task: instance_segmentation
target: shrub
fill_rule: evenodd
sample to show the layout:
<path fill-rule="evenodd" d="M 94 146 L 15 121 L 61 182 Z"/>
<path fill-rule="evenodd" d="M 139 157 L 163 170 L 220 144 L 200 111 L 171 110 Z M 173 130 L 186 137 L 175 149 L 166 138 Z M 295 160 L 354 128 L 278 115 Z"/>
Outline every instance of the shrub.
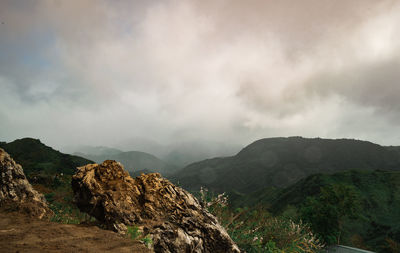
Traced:
<path fill-rule="evenodd" d="M 309 223 L 314 231 L 321 235 L 325 243 L 330 244 L 339 244 L 343 231 L 344 218 L 356 219 L 360 216 L 358 214 L 361 207 L 360 204 L 360 198 L 354 187 L 347 185 L 334 184 L 321 188 L 321 193 L 316 197 L 308 197 L 300 210 L 300 214 L 303 220 Z"/>
<path fill-rule="evenodd" d="M 238 208 L 234 210 L 230 209 L 228 205 L 227 196 L 224 194 L 215 195 L 209 192 L 205 189 L 201 187 L 200 194 L 200 199 L 212 214 L 216 216 L 219 221 L 225 228 L 231 237 L 238 245 L 242 249 L 249 253 L 254 252 L 270 252 L 274 253 L 283 252 L 315 252 L 325 247 L 307 225 L 300 222 L 297 223 L 285 217 L 272 217 L 268 211 L 261 207 L 251 208 Z"/>

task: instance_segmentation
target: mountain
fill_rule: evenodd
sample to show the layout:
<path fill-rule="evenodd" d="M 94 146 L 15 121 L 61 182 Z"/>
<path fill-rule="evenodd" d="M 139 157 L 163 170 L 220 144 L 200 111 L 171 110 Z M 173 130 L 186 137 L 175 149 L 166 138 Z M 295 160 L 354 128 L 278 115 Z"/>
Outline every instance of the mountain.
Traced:
<path fill-rule="evenodd" d="M 400 155 L 400 146 L 387 146 L 386 149 L 388 149 L 388 150 L 396 152 Z"/>
<path fill-rule="evenodd" d="M 211 140 L 197 139 L 184 141 L 179 138 L 168 144 L 161 144 L 157 141 L 145 138 L 127 138 L 112 145 L 123 150 L 140 150 L 140 151 L 152 154 L 169 164 L 181 168 L 195 162 L 203 160 L 211 157 L 232 155 L 238 152 L 243 146 L 235 144 L 218 142 Z"/>
<path fill-rule="evenodd" d="M 63 148 L 63 150 L 67 153 L 74 153 L 78 154 L 78 153 L 90 155 L 97 155 L 116 154 L 124 152 L 122 150 L 110 147 L 100 146 L 79 145 L 74 145 L 76 146 L 68 146 Z"/>
<path fill-rule="evenodd" d="M 77 156 L 64 154 L 47 146 L 37 139 L 29 138 L 22 138 L 9 143 L 4 142 L 0 142 L 0 148 L 2 148 L 13 157 L 15 161 L 23 167 L 25 174 L 30 182 L 35 183 L 39 182 L 43 183 L 46 181 L 54 181 L 51 178 L 58 174 L 62 173 L 68 175 L 74 174 L 76 167 L 82 166 L 93 162 L 87 159 Z"/>
<path fill-rule="evenodd" d="M 117 152 L 104 153 L 99 155 L 93 155 L 81 153 L 75 153 L 73 154 L 78 155 L 94 161 L 99 164 L 106 160 L 115 160 L 123 164 L 126 169 L 131 172 L 143 171 L 150 172 L 158 172 L 162 174 L 169 174 L 175 171 L 176 167 L 168 164 L 155 156 L 144 152 L 136 151 L 122 152 L 117 153 Z"/>
<path fill-rule="evenodd" d="M 234 156 L 209 159 L 189 165 L 169 178 L 190 190 L 197 190 L 202 186 L 218 192 L 227 192 L 248 193 L 268 187 L 285 187 L 309 175 L 317 173 L 333 173 L 350 169 L 373 170 L 379 169 L 384 170 L 400 170 L 400 156 L 398 150 L 394 148 L 384 147 L 370 142 L 350 139 L 330 139 L 293 137 L 281 138 L 268 138 L 259 140 L 247 146 Z"/>
<path fill-rule="evenodd" d="M 269 188 L 257 191 L 249 195 L 244 196 L 233 201 L 234 206 L 249 206 L 260 205 L 266 207 L 276 215 L 288 214 L 293 216 L 305 204 L 308 197 L 315 197 L 319 195 L 321 188 L 336 185 L 343 185 L 348 186 L 354 189 L 360 199 L 361 207 L 359 211 L 360 218 L 356 220 L 347 220 L 344 222 L 343 243 L 346 245 L 352 245 L 358 247 L 368 248 L 378 252 L 386 252 L 382 247 L 387 244 L 388 240 L 392 240 L 400 242 L 400 171 L 366 171 L 352 170 L 330 174 L 317 174 L 309 176 L 288 187 L 281 189 L 274 189 Z M 357 243 L 361 243 L 364 245 L 353 245 Z"/>

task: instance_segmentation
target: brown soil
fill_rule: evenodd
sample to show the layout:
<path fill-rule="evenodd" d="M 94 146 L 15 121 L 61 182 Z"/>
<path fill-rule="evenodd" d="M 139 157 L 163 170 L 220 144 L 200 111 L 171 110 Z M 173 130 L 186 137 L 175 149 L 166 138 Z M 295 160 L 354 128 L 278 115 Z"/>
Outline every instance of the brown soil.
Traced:
<path fill-rule="evenodd" d="M 83 225 L 71 225 L 55 223 L 36 219 L 14 212 L 8 212 L 0 211 L 0 252 L 4 253 L 9 252 L 30 252 L 93 252 L 97 253 L 104 252 L 152 252 L 141 243 L 121 236 L 111 231 L 103 230 L 95 226 Z"/>

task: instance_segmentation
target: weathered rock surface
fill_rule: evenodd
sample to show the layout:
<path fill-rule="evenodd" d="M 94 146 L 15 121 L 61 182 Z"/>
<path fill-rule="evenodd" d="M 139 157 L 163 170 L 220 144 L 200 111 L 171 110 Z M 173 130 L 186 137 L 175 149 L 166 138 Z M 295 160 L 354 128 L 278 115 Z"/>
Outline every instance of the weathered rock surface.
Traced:
<path fill-rule="evenodd" d="M 52 215 L 52 211 L 48 207 L 43 195 L 34 190 L 30 183 L 28 181 L 23 171 L 22 167 L 13 160 L 10 155 L 0 148 L 0 207 L 7 206 L 13 208 L 11 209 L 19 210 L 41 219 L 46 216 Z"/>
<path fill-rule="evenodd" d="M 81 210 L 93 216 L 110 228 L 119 231 L 126 229 L 126 225 L 136 225 L 142 227 L 144 232 L 152 237 L 155 252 L 240 252 L 237 246 L 231 239 L 222 226 L 218 223 L 216 218 L 200 205 L 199 201 L 186 191 L 174 185 L 156 173 L 142 175 L 135 179 L 131 178 L 120 163 L 108 160 L 100 164 L 92 164 L 77 168 L 78 172 L 73 176 L 72 183 L 76 203 Z"/>

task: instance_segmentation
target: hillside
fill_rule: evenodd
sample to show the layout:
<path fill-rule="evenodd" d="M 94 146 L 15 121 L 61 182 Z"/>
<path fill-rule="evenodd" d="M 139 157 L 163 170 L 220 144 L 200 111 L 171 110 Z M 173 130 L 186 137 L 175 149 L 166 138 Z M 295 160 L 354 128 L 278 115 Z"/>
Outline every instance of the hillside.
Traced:
<path fill-rule="evenodd" d="M 347 245 L 351 245 L 375 250 L 379 252 L 384 252 L 383 248 L 387 243 L 388 239 L 400 242 L 400 172 L 376 171 L 353 171 L 339 172 L 331 175 L 321 174 L 312 175 L 284 189 L 278 190 L 264 189 L 234 200 L 234 206 L 250 206 L 259 205 L 267 207 L 272 212 L 276 215 L 288 215 L 294 218 L 298 218 L 300 208 L 306 204 L 307 197 L 317 197 L 320 193 L 320 189 L 324 187 L 336 185 L 344 185 L 352 187 L 360 198 L 361 206 L 359 213 L 360 217 L 356 220 L 346 220 L 344 227 L 343 243 Z M 357 237 L 363 239 L 354 241 Z"/>
<path fill-rule="evenodd" d="M 115 160 L 123 164 L 126 169 L 127 170 L 134 173 L 138 171 L 147 171 L 147 173 L 152 172 L 158 172 L 162 174 L 169 174 L 176 170 L 176 167 L 168 164 L 155 156 L 148 153 L 138 151 L 134 151 L 124 152 L 116 152 L 104 153 L 97 155 L 91 154 L 77 153 L 73 153 L 86 158 L 94 161 L 97 163 L 101 163 L 106 160 Z"/>
<path fill-rule="evenodd" d="M 16 162 L 23 166 L 25 174 L 32 183 L 42 183 L 46 184 L 46 181 L 53 181 L 54 175 L 62 173 L 68 175 L 72 175 L 77 167 L 93 162 L 87 159 L 77 156 L 65 154 L 51 148 L 40 142 L 40 140 L 31 138 L 22 138 L 9 143 L 0 142 L 0 147 L 2 148 L 12 156 Z"/>
<path fill-rule="evenodd" d="M 171 179 L 191 190 L 198 190 L 202 185 L 217 192 L 225 191 L 229 192 L 248 193 L 268 187 L 285 187 L 309 175 L 317 173 L 333 173 L 350 169 L 373 170 L 379 169 L 386 170 L 400 170 L 400 155 L 396 149 L 383 147 L 370 142 L 348 139 L 325 139 L 317 138 L 311 139 L 299 137 L 290 137 L 288 138 L 270 138 L 258 140 L 241 150 L 237 155 L 230 157 L 209 159 L 189 165 L 176 173 Z"/>

